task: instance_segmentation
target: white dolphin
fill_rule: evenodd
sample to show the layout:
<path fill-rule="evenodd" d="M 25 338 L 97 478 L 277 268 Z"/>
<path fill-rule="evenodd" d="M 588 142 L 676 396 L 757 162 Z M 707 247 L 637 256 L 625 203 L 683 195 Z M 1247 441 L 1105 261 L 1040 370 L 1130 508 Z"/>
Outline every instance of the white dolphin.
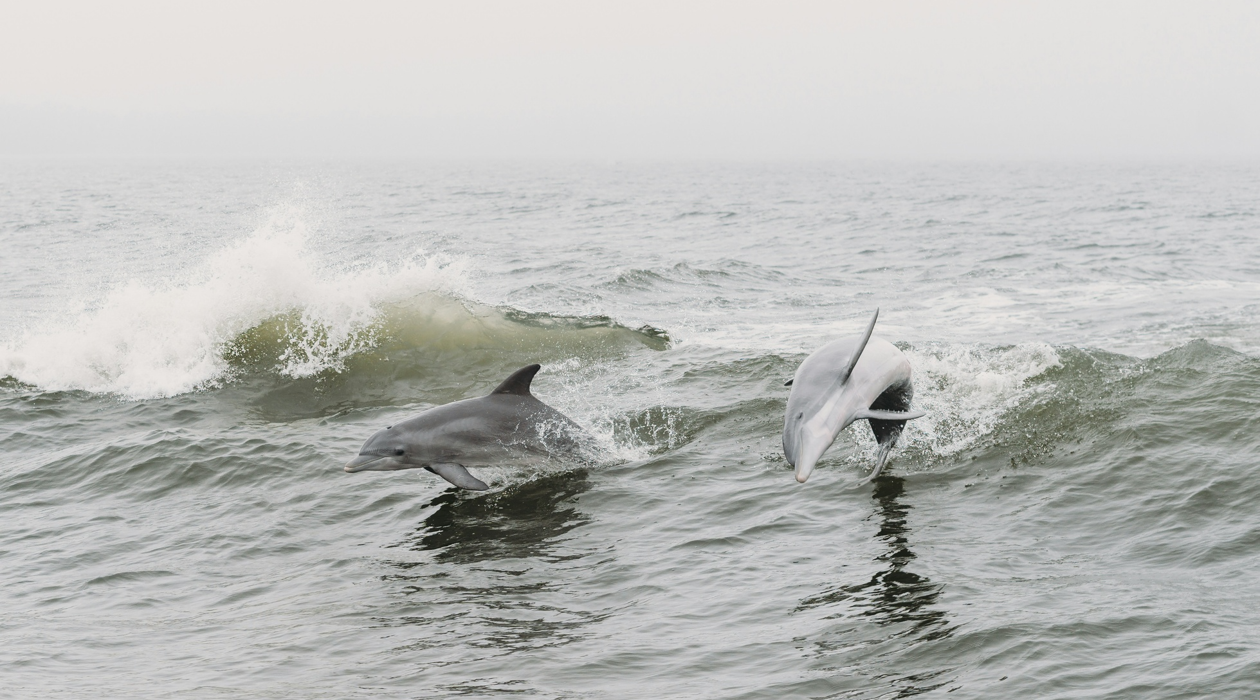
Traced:
<path fill-rule="evenodd" d="M 783 439 L 784 453 L 789 463 L 795 467 L 795 479 L 802 484 L 807 480 L 816 464 L 841 431 L 857 420 L 867 419 L 880 447 L 876 464 L 868 480 L 878 476 L 907 420 L 924 416 L 924 411 L 910 411 L 910 402 L 913 395 L 910 364 L 902 352 L 889 342 L 871 335 L 878 316 L 877 308 L 863 336 L 835 340 L 818 349 L 803 361 L 787 385 L 792 387 L 787 403 Z"/>

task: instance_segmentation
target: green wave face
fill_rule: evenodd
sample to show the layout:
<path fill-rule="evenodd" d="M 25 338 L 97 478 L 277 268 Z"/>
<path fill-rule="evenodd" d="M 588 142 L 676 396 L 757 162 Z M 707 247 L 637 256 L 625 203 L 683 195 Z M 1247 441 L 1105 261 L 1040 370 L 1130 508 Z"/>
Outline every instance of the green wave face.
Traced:
<path fill-rule="evenodd" d="M 370 372 L 379 365 L 433 357 L 439 361 L 468 353 L 517 353 L 523 357 L 539 354 L 544 360 L 571 356 L 598 357 L 640 346 L 662 351 L 670 345 L 665 332 L 649 327 L 630 329 L 607 317 L 566 317 L 486 306 L 448 295 L 432 293 L 380 308 L 370 321 L 340 332 L 299 312 L 272 317 L 226 342 L 221 352 L 234 373 L 274 373 L 294 378 L 346 372 Z"/>
<path fill-rule="evenodd" d="M 635 353 L 660 351 L 670 347 L 667 333 L 650 327 L 631 329 L 605 317 L 563 317 L 485 306 L 447 295 L 429 294 L 383 308 L 372 322 L 339 337 L 295 314 L 275 317 L 242 333 L 224 346 L 223 355 L 229 366 L 219 389 L 231 395 L 261 394 L 255 402 L 271 417 L 294 416 L 365 405 L 407 404 L 422 401 L 442 403 L 463 398 L 471 385 L 491 388 L 517 368 L 537 362 L 549 366 L 619 361 Z"/>

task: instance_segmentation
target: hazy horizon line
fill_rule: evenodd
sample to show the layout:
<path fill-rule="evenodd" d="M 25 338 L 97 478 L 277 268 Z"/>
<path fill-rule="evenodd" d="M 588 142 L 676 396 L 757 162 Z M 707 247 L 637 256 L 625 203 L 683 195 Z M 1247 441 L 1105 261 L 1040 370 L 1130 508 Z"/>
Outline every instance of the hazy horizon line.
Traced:
<path fill-rule="evenodd" d="M 333 159 L 472 161 L 869 162 L 1247 162 L 1260 160 L 1260 145 L 1243 139 L 1228 148 L 1217 138 L 1192 146 L 1184 138 L 1157 148 L 1158 134 L 1141 135 L 1104 149 L 1092 144 L 1105 139 L 1097 134 L 1084 136 L 1027 128 L 994 139 L 951 125 L 905 129 L 904 140 L 897 131 L 864 130 L 860 123 L 839 127 L 824 138 L 770 123 L 761 128 L 746 123 L 700 124 L 660 120 L 637 129 L 584 119 L 556 120 L 502 116 L 461 119 L 428 115 L 367 115 L 343 111 L 308 114 L 251 113 L 222 110 L 111 111 L 54 104 L 30 105 L 0 103 L 0 158 Z"/>

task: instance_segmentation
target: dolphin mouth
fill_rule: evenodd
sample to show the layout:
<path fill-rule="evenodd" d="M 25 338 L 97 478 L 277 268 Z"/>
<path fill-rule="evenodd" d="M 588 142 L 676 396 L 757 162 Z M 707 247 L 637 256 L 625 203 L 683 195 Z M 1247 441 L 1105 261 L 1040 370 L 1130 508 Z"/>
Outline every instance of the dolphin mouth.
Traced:
<path fill-rule="evenodd" d="M 822 456 L 830 446 L 830 441 L 822 442 L 803 427 L 798 434 L 797 441 L 797 451 L 794 476 L 796 481 L 803 484 L 808 480 Z"/>
<path fill-rule="evenodd" d="M 344 471 L 348 473 L 353 473 L 365 470 L 374 463 L 384 459 L 384 457 L 375 455 L 363 455 L 361 454 L 349 461 L 344 467 Z"/>

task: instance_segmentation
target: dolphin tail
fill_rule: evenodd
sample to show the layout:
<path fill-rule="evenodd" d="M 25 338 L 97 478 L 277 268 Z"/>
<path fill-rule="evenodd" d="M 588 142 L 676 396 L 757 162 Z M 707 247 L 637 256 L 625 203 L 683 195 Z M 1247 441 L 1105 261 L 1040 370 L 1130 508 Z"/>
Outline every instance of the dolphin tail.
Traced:
<path fill-rule="evenodd" d="M 846 381 L 856 366 L 873 332 L 879 313 L 878 307 L 874 313 L 855 352 L 850 361 L 849 365 L 844 372 L 842 376 L 842 381 Z"/>
<path fill-rule="evenodd" d="M 875 466 L 870 474 L 862 483 L 866 483 L 872 481 L 879 476 L 887 462 L 893 447 L 893 442 L 880 443 Z"/>
<path fill-rule="evenodd" d="M 906 421 L 926 415 L 925 411 L 917 410 L 893 410 L 865 409 L 857 413 L 856 419 L 867 419 L 879 445 L 875 467 L 863 483 L 871 481 L 878 477 L 890 457 L 891 452 L 904 428 Z M 900 397 L 906 399 L 903 405 L 908 404 L 908 397 L 903 393 Z"/>
<path fill-rule="evenodd" d="M 468 490 L 481 491 L 489 489 L 488 485 L 471 475 L 462 465 L 451 463 L 434 463 L 425 468 L 456 486 Z"/>

